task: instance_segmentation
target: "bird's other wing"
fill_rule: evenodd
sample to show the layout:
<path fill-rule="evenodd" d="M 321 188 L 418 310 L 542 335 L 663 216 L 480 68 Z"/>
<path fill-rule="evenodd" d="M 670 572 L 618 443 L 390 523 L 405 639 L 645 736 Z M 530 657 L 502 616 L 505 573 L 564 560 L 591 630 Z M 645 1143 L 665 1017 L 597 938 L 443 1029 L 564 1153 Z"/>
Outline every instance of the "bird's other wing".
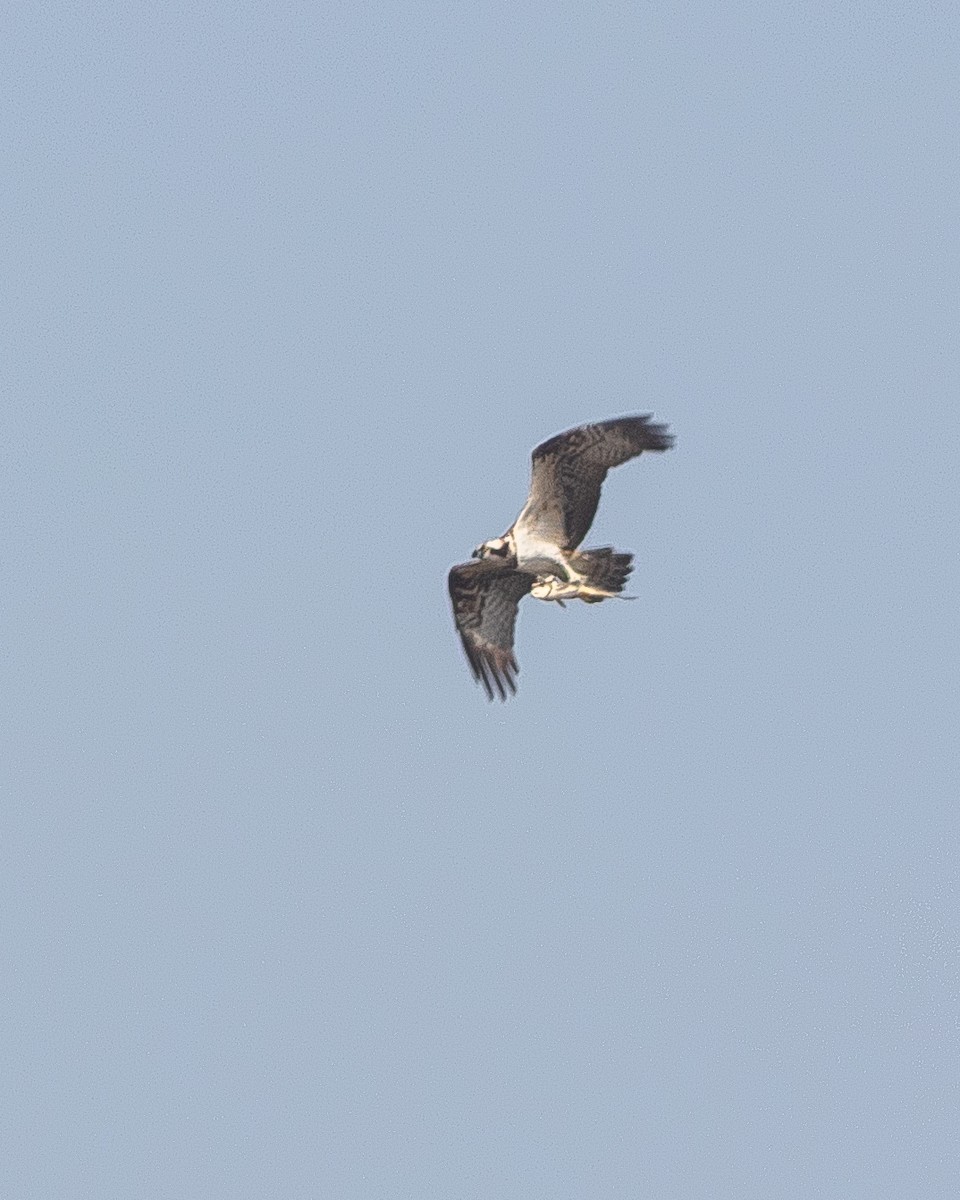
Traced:
<path fill-rule="evenodd" d="M 516 691 L 516 677 L 519 669 L 513 653 L 515 623 L 520 599 L 529 592 L 534 580 L 531 576 L 488 558 L 457 565 L 450 570 L 448 581 L 455 622 L 473 675 L 485 688 L 488 698 L 492 700 L 496 691 L 502 701 Z"/>
<path fill-rule="evenodd" d="M 550 438 L 533 450 L 531 491 L 526 505 L 517 521 L 566 550 L 576 549 L 588 531 L 598 508 L 602 484 L 609 469 L 624 463 L 646 450 L 664 451 L 674 443 L 665 425 L 653 423 L 651 414 L 618 418 L 599 423 L 580 426 Z"/>

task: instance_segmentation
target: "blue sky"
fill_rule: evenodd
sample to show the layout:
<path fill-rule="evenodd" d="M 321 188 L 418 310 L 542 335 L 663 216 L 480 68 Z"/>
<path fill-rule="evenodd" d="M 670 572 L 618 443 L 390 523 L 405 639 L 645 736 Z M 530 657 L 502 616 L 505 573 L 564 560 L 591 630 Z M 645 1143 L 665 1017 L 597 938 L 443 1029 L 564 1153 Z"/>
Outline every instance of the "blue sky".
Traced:
<path fill-rule="evenodd" d="M 952 5 L 571 5 L 74 5 L 14 6 L 5 20 L 3 464 L 7 749 L 3 756 L 4 1195 L 19 1197 L 665 1198 L 954 1197 L 960 1184 L 957 593 L 958 301 L 957 13 Z M 579 422 L 649 410 L 672 425 L 678 445 L 611 474 L 590 540 L 635 552 L 634 605 L 523 605 L 519 623 L 520 694 L 507 705 L 488 705 L 464 665 L 444 594 L 447 568 L 511 522 L 525 497 L 532 446 Z"/>

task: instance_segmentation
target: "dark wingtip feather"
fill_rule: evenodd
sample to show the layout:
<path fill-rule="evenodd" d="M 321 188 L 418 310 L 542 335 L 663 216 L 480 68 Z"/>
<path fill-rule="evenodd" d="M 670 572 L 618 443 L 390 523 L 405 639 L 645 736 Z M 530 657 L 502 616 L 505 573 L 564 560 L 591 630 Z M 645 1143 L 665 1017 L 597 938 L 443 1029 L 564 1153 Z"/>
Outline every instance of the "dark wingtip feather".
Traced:
<path fill-rule="evenodd" d="M 486 665 L 495 682 L 501 701 L 508 700 L 508 690 L 510 695 L 515 695 L 517 690 L 515 677 L 518 672 L 518 668 L 515 658 L 511 653 L 492 648 L 486 657 Z"/>
<path fill-rule="evenodd" d="M 661 424 L 647 426 L 647 441 L 643 449 L 658 451 L 664 451 L 672 448 L 675 442 L 675 436 L 669 432 L 668 426 Z"/>
<path fill-rule="evenodd" d="M 614 418 L 591 425 L 579 426 L 553 436 L 534 449 L 533 456 L 535 460 L 548 457 L 556 452 L 563 453 L 569 445 L 571 436 L 590 431 L 617 431 L 624 437 L 634 456 L 644 451 L 665 451 L 674 445 L 674 438 L 667 425 L 653 421 L 653 414 L 647 413 Z"/>
<path fill-rule="evenodd" d="M 488 700 L 492 701 L 497 698 L 504 701 L 517 692 L 516 676 L 520 671 L 514 655 L 494 647 L 478 646 L 462 635 L 461 640 L 474 679 L 482 685 Z"/>
<path fill-rule="evenodd" d="M 674 435 L 669 432 L 669 428 L 666 424 L 654 422 L 650 413 L 616 419 L 611 425 L 620 425 L 627 434 L 635 443 L 638 450 L 665 451 L 674 445 Z"/>

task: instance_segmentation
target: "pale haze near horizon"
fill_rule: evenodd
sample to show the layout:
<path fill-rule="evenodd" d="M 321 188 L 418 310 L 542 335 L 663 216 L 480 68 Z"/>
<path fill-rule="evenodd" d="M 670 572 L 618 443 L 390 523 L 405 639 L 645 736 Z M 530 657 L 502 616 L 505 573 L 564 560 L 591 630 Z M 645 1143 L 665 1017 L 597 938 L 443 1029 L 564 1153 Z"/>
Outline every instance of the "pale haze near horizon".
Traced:
<path fill-rule="evenodd" d="M 957 607 L 958 297 L 957 12 L 953 5 L 508 6 L 52 5 L 7 13 L 3 491 L 7 649 L 2 888 L 4 985 L 1 1194 L 17 1199 L 138 1197 L 674 1197 L 678 1200 L 948 1198 L 960 1191 Z M 635 552 L 634 604 L 523 605 L 518 626 L 519 697 L 489 706 L 464 664 L 444 594 L 447 568 L 511 523 L 526 494 L 531 447 L 567 426 L 634 411 L 669 422 L 678 444 L 612 473 L 589 541 Z"/>

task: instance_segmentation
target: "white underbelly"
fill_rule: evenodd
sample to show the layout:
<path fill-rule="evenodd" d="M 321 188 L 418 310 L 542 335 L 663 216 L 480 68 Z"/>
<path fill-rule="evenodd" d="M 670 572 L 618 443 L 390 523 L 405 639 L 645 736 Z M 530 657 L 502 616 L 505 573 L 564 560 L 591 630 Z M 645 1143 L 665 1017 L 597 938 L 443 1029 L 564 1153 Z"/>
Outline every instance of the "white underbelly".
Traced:
<path fill-rule="evenodd" d="M 555 544 L 525 530 L 515 528 L 514 535 L 518 565 L 520 569 L 536 573 L 541 573 L 565 567 L 565 558 L 561 550 Z"/>

